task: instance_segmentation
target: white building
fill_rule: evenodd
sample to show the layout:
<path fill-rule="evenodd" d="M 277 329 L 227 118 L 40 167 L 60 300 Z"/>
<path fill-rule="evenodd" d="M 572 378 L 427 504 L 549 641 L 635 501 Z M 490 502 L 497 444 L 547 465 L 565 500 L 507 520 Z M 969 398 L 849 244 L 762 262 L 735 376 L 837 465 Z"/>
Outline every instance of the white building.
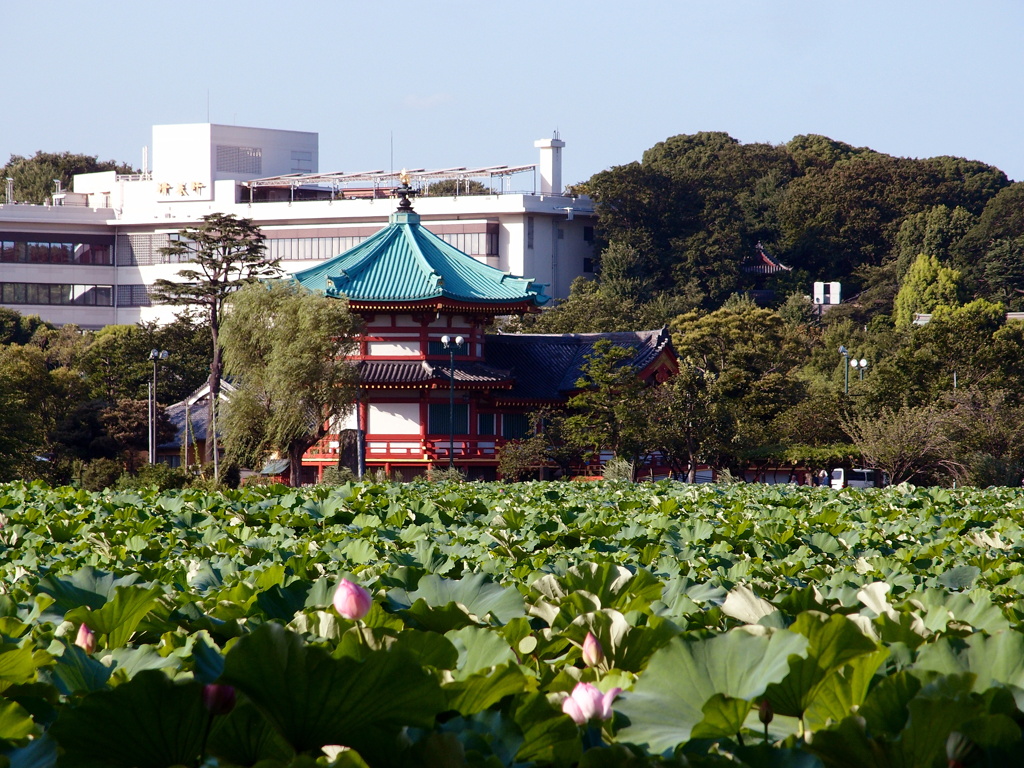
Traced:
<path fill-rule="evenodd" d="M 150 305 L 149 289 L 157 278 L 174 279 L 182 265 L 170 262 L 159 251 L 180 228 L 198 225 L 207 213 L 224 213 L 252 219 L 266 234 L 267 251 L 289 271 L 301 271 L 340 254 L 384 227 L 395 205 L 390 192 L 398 183 L 398 171 L 319 173 L 318 134 L 209 124 L 153 126 L 153 168 L 128 177 L 109 172 L 76 176 L 71 192 L 56 192 L 50 205 L 0 204 L 0 304 L 57 324 L 74 323 L 90 329 L 112 324 L 171 319 L 171 308 Z M 409 171 L 413 186 L 426 192 L 431 184 L 452 179 L 461 191 L 469 180 L 484 183 L 492 193 L 419 197 L 415 208 L 431 231 L 481 261 L 509 273 L 534 278 L 553 297 L 566 297 L 573 278 L 590 273 L 595 217 L 590 199 L 565 195 L 561 187 L 561 153 L 564 143 L 557 137 L 534 142 L 541 155 L 537 165 Z"/>

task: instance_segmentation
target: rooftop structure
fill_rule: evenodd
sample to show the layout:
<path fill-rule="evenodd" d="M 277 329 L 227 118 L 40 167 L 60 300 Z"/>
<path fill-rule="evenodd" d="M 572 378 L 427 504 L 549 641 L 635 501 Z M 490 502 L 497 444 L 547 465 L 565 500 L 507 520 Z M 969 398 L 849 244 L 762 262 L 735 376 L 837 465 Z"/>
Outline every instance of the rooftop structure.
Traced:
<path fill-rule="evenodd" d="M 0 303 L 58 324 L 73 323 L 94 329 L 108 324 L 171 319 L 174 308 L 153 305 L 149 294 L 156 278 L 175 279 L 180 266 L 160 251 L 178 230 L 199 224 L 203 216 L 216 212 L 252 219 L 266 235 L 267 254 L 290 272 L 304 274 L 367 240 L 389 222 L 400 174 L 385 171 L 324 173 L 319 170 L 319 136 L 315 133 L 205 124 L 154 126 L 152 170 L 148 166 L 148 151 L 140 173 L 126 176 L 109 172 L 77 175 L 71 189 L 55 192 L 50 205 L 0 204 Z M 595 217 L 589 198 L 566 195 L 561 188 L 560 153 L 565 143 L 558 138 L 540 141 L 540 166 L 528 164 L 407 171 L 411 187 L 423 194 L 417 202 L 417 215 L 437 238 L 485 265 L 507 273 L 531 276 L 547 296 L 566 297 L 573 278 L 591 273 Z M 454 193 L 431 195 L 431 187 L 444 180 L 455 180 Z M 479 189 L 469 181 L 481 181 L 487 194 L 464 194 Z"/>

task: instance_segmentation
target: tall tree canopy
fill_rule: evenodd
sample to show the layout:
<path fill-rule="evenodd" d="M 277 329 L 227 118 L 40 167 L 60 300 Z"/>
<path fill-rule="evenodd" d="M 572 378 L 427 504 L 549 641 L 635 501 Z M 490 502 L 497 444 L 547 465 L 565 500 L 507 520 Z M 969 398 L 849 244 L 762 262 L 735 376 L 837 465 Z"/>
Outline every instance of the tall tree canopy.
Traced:
<path fill-rule="evenodd" d="M 178 271 L 178 281 L 155 280 L 154 298 L 164 303 L 199 308 L 208 323 L 212 346 L 209 378 L 211 422 L 216 423 L 213 412 L 219 399 L 222 370 L 220 332 L 225 303 L 231 294 L 250 283 L 279 276 L 281 272 L 278 260 L 265 258 L 264 233 L 249 219 L 236 217 L 232 214 L 213 213 L 204 217 L 201 226 L 180 229 L 177 238 L 161 251 L 173 260 L 189 262 L 192 266 Z M 208 457 L 216 447 L 216 439 L 207 442 Z"/>
<path fill-rule="evenodd" d="M 353 406 L 358 371 L 345 359 L 355 348 L 355 342 L 362 320 L 348 311 L 347 302 L 310 292 L 289 281 L 276 281 L 248 286 L 232 296 L 223 329 L 225 364 L 236 388 L 224 420 L 226 446 L 230 454 L 249 466 L 258 467 L 272 451 L 290 459 L 291 484 L 301 484 L 301 457 Z"/>
<path fill-rule="evenodd" d="M 13 178 L 14 202 L 44 204 L 55 193 L 55 180 L 60 180 L 64 190 L 71 187 L 74 175 L 112 170 L 124 174 L 137 173 L 131 166 L 111 160 L 100 162 L 97 157 L 67 152 L 51 153 L 39 151 L 30 158 L 13 154 L 0 172 L 0 179 Z M 0 186 L 0 202 L 12 202 L 6 200 L 6 183 Z"/>

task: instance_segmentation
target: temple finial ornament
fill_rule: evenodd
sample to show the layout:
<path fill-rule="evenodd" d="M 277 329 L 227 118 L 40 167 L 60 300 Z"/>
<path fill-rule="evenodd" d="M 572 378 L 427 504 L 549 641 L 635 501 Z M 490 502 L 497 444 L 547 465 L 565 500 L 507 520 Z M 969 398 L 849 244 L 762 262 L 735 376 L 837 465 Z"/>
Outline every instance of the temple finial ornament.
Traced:
<path fill-rule="evenodd" d="M 401 199 L 397 209 L 398 212 L 412 212 L 413 210 L 409 197 L 414 193 L 410 185 L 411 176 L 407 170 L 403 168 L 399 175 L 401 185 L 396 188 L 395 192 Z"/>

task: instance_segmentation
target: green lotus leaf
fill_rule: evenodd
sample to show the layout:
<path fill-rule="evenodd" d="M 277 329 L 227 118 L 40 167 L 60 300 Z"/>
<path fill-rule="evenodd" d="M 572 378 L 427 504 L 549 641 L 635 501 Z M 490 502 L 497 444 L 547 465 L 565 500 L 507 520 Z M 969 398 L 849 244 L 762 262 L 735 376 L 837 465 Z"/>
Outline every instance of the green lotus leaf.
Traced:
<path fill-rule="evenodd" d="M 854 622 L 842 614 L 825 615 L 814 611 L 801 613 L 790 628 L 791 632 L 799 633 L 808 639 L 807 654 L 792 660 L 790 672 L 783 681 L 773 683 L 764 694 L 777 714 L 801 717 L 814 700 L 818 692 L 829 676 L 860 655 L 869 654 L 878 650 L 876 643 L 862 633 Z"/>
<path fill-rule="evenodd" d="M 446 633 L 445 638 L 449 640 L 459 652 L 455 676 L 457 680 L 464 679 L 475 673 L 504 663 L 516 661 L 516 657 L 506 640 L 499 634 L 491 630 L 474 626 L 469 626 Z"/>
<path fill-rule="evenodd" d="M 680 632 L 679 628 L 672 623 L 660 617 L 646 617 L 647 625 L 632 626 L 621 613 L 610 608 L 582 615 L 563 633 L 581 646 L 588 632 L 593 634 L 601 644 L 604 653 L 606 666 L 638 673 L 645 668 L 651 656 Z"/>
<path fill-rule="evenodd" d="M 663 586 L 652 574 L 643 569 L 631 570 L 623 566 L 608 562 L 600 563 L 589 562 L 571 568 L 559 578 L 552 575 L 543 576 L 532 583 L 531 588 L 539 592 L 550 601 L 557 604 L 574 592 L 585 592 L 597 598 L 600 607 L 610 607 L 625 612 L 634 608 L 646 608 L 650 602 L 661 598 Z"/>
<path fill-rule="evenodd" d="M 114 588 L 113 597 L 107 600 L 100 608 L 92 610 L 83 606 L 68 611 L 63 618 L 76 624 L 85 624 L 96 633 L 106 636 L 106 648 L 117 648 L 126 644 L 141 621 L 154 606 L 159 596 L 163 595 L 163 590 L 158 586 L 147 588 L 132 586 L 119 586 Z"/>
<path fill-rule="evenodd" d="M 45 734 L 43 736 L 31 740 L 25 746 L 5 752 L 0 753 L 9 760 L 9 768 L 54 768 L 57 760 L 57 747 L 53 739 Z"/>
<path fill-rule="evenodd" d="M 0 741 L 15 743 L 19 742 L 31 735 L 35 729 L 35 724 L 31 715 L 17 702 L 9 700 L 0 700 Z"/>
<path fill-rule="evenodd" d="M 711 638 L 692 641 L 676 638 L 654 654 L 632 691 L 624 695 L 614 708 L 629 718 L 629 725 L 619 731 L 622 739 L 645 747 L 655 754 L 663 753 L 689 740 L 696 726 L 705 722 L 704 707 L 715 695 L 745 701 L 746 705 L 715 708 L 715 720 L 701 729 L 702 736 L 709 737 L 713 731 L 722 736 L 731 736 L 740 731 L 751 701 L 763 694 L 770 684 L 780 682 L 788 672 L 791 657 L 804 657 L 808 644 L 807 638 L 797 633 L 781 631 L 755 635 L 741 628 Z M 724 719 L 731 712 L 733 720 Z"/>
<path fill-rule="evenodd" d="M 981 569 L 976 566 L 970 565 L 968 566 L 958 566 L 947 570 L 937 577 L 937 581 L 950 590 L 961 590 L 970 588 L 981 574 Z"/>
<path fill-rule="evenodd" d="M 405 651 L 422 665 L 442 669 L 454 670 L 458 664 L 460 652 L 448 638 L 435 632 L 426 632 L 409 629 L 401 632 L 390 647 L 393 651 Z"/>
<path fill-rule="evenodd" d="M 807 727 L 813 730 L 818 730 L 833 722 L 839 722 L 858 710 L 864 702 L 874 675 L 889 656 L 889 649 L 883 648 L 877 651 L 856 657 L 835 673 L 827 676 L 817 688 L 804 716 Z"/>
<path fill-rule="evenodd" d="M 65 707 L 48 731 L 62 749 L 61 765 L 71 768 L 164 768 L 177 765 L 194 765 L 199 754 L 208 717 L 202 703 L 202 686 L 196 682 L 174 683 L 159 671 L 143 671 L 127 682 L 112 690 L 95 692 L 85 697 L 77 707 Z"/>
<path fill-rule="evenodd" d="M 950 675 L 968 672 L 973 675 L 973 691 L 982 693 L 996 685 L 1011 686 L 1020 707 L 1024 702 L 1024 636 L 1018 632 L 1004 631 L 989 637 L 981 633 L 972 635 L 964 641 L 948 638 L 942 638 L 921 648 L 914 669 L 915 673 L 929 671 Z"/>
<path fill-rule="evenodd" d="M 514 661 L 493 667 L 489 670 L 469 675 L 462 676 L 455 681 L 444 685 L 444 690 L 448 700 L 446 708 L 466 716 L 478 713 L 495 704 L 505 697 L 530 692 L 536 690 L 536 680 L 523 674 L 522 670 Z"/>
<path fill-rule="evenodd" d="M 35 678 L 37 665 L 32 646 L 20 647 L 12 643 L 0 643 L 0 693 L 11 686 L 29 682 Z"/>
<path fill-rule="evenodd" d="M 515 710 L 514 718 L 523 735 L 523 741 L 515 757 L 517 762 L 533 762 L 543 765 L 572 765 L 578 762 L 582 751 L 579 728 L 572 720 L 550 704 L 543 693 L 533 693 L 525 696 L 522 702 Z"/>
<path fill-rule="evenodd" d="M 113 670 L 74 645 L 66 645 L 60 655 L 56 657 L 51 673 L 53 682 L 63 695 L 82 693 L 104 689 Z"/>
<path fill-rule="evenodd" d="M 759 624 L 783 629 L 783 619 L 780 611 L 768 601 L 755 595 L 747 585 L 740 585 L 730 590 L 721 607 L 724 614 L 748 624 Z"/>
<path fill-rule="evenodd" d="M 921 682 L 908 671 L 901 671 L 881 679 L 869 692 L 858 713 L 865 721 L 871 732 L 895 738 L 905 725 L 909 714 L 907 706 L 921 688 Z"/>
<path fill-rule="evenodd" d="M 302 637 L 275 624 L 267 624 L 238 640 L 225 657 L 225 668 L 222 681 L 233 685 L 246 694 L 296 752 L 310 752 L 330 743 L 353 747 L 372 762 L 371 756 L 390 753 L 397 749 L 397 733 L 405 726 L 430 727 L 435 715 L 444 708 L 444 697 L 436 680 L 410 655 L 401 651 L 378 651 L 368 653 L 364 662 L 350 657 L 332 658 L 324 649 L 304 644 Z"/>
<path fill-rule="evenodd" d="M 241 701 L 227 715 L 215 718 L 207 746 L 208 753 L 231 765 L 250 766 L 266 760 L 289 761 L 294 755 L 294 751 L 277 731 L 273 729 L 262 714 L 251 702 Z"/>
<path fill-rule="evenodd" d="M 500 625 L 525 614 L 522 595 L 515 589 L 490 582 L 484 574 L 479 573 L 468 575 L 459 580 L 448 580 L 434 574 L 429 574 L 420 579 L 416 590 L 408 594 L 399 588 L 388 593 L 389 599 L 400 606 L 410 607 L 421 598 L 431 607 L 441 607 L 454 603 L 464 607 L 468 613 L 483 619 L 491 614 Z"/>
<path fill-rule="evenodd" d="M 41 592 L 52 596 L 55 600 L 53 609 L 63 614 L 72 609 L 82 606 L 97 609 L 114 596 L 116 587 L 130 585 L 138 581 L 138 575 L 132 574 L 118 578 L 90 567 L 86 567 L 64 577 L 46 576 L 40 579 L 37 589 Z"/>

